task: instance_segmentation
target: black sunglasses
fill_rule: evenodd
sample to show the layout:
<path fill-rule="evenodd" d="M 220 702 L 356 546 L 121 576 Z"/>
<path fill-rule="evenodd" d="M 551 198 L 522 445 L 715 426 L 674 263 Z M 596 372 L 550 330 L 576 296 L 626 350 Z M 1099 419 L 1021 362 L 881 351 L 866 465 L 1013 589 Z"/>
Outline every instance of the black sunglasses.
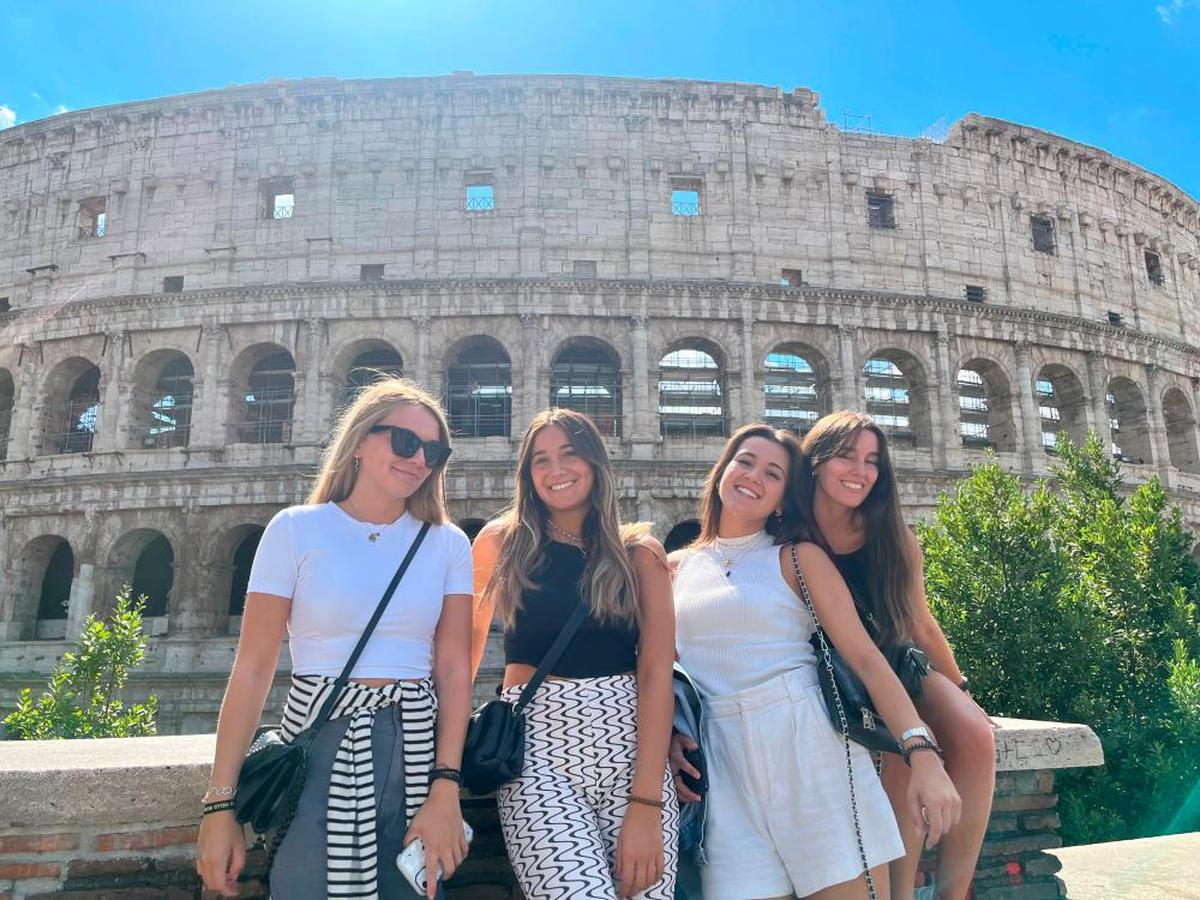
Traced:
<path fill-rule="evenodd" d="M 419 449 L 423 450 L 425 464 L 431 468 L 435 468 L 444 463 L 450 456 L 452 449 L 449 445 L 440 441 L 424 441 L 414 432 L 406 428 L 389 425 L 377 424 L 369 428 L 369 434 L 390 432 L 391 448 L 395 455 L 405 458 L 413 458 Z"/>

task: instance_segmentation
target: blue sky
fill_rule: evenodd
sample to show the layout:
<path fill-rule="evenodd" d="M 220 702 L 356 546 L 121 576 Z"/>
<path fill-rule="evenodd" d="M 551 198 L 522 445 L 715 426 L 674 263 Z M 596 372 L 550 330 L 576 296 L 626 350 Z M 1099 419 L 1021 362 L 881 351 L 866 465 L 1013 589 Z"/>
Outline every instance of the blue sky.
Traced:
<path fill-rule="evenodd" d="M 0 0 L 0 127 L 85 107 L 282 77 L 333 76 L 344 78 L 442 74 L 465 68 L 480 73 L 539 72 L 694 78 L 808 87 L 820 93 L 828 118 L 840 126 L 846 112 L 869 117 L 873 130 L 910 136 L 973 111 L 1037 126 L 1102 148 L 1147 167 L 1200 199 L 1200 0 L 1125 0 L 1121 2 L 815 3 L 730 0 L 723 2 L 528 0 L 524 2 L 372 0 L 229 0 L 86 3 L 60 0 Z"/>

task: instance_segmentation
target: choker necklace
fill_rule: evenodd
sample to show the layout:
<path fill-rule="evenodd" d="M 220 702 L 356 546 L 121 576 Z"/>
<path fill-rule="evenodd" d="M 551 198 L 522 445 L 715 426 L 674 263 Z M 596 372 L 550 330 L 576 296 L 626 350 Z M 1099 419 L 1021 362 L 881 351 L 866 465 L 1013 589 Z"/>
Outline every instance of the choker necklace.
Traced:
<path fill-rule="evenodd" d="M 547 523 L 552 532 L 565 542 L 579 550 L 583 555 L 585 559 L 588 555 L 584 539 L 580 536 L 564 530 L 555 525 L 552 521 L 547 520 Z"/>
<path fill-rule="evenodd" d="M 733 538 L 714 538 L 712 545 L 719 557 L 721 568 L 725 570 L 725 577 L 730 578 L 735 567 L 747 553 L 756 548 L 759 538 L 764 535 L 765 531 L 759 531 L 749 535 Z"/>

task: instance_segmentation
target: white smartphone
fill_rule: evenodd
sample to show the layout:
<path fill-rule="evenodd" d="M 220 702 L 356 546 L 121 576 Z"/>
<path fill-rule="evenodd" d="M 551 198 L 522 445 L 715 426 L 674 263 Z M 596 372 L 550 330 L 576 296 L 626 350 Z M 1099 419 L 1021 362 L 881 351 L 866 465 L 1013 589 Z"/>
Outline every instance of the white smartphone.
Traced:
<path fill-rule="evenodd" d="M 425 850 L 422 840 L 417 838 L 401 851 L 396 860 L 397 867 L 414 889 L 422 896 L 426 895 L 427 881 Z M 473 831 L 470 825 L 464 821 L 464 834 L 469 845 L 473 837 Z M 440 866 L 436 877 L 441 880 L 442 874 Z"/>

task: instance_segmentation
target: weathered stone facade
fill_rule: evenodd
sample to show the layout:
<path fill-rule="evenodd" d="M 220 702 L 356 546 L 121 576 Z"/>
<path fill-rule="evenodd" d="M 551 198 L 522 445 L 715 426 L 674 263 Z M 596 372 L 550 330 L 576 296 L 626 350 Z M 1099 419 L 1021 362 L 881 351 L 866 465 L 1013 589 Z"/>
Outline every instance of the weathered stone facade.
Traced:
<path fill-rule="evenodd" d="M 606 423 L 627 515 L 654 521 L 661 535 L 693 516 L 701 478 L 731 426 L 761 418 L 799 423 L 833 407 L 863 408 L 894 424 L 907 511 L 916 518 L 991 445 L 1005 466 L 1032 477 L 1048 471 L 1043 439 L 1093 428 L 1119 446 L 1134 480 L 1159 474 L 1193 525 L 1200 523 L 1200 219 L 1196 202 L 1162 179 L 1104 152 L 1026 127 L 969 114 L 942 143 L 842 132 L 827 123 L 814 93 L 735 84 L 572 77 L 454 77 L 430 79 L 277 82 L 77 112 L 12 128 L 0 135 L 1 314 L 0 349 L 0 706 L 35 673 L 46 671 L 83 619 L 135 575 L 161 594 L 146 682 L 162 696 L 166 731 L 210 727 L 236 638 L 236 585 L 255 531 L 281 506 L 301 500 L 351 372 L 365 365 L 401 370 L 449 399 L 460 432 L 448 484 L 459 521 L 485 519 L 506 502 L 516 444 L 530 415 L 552 401 L 585 405 Z"/>

